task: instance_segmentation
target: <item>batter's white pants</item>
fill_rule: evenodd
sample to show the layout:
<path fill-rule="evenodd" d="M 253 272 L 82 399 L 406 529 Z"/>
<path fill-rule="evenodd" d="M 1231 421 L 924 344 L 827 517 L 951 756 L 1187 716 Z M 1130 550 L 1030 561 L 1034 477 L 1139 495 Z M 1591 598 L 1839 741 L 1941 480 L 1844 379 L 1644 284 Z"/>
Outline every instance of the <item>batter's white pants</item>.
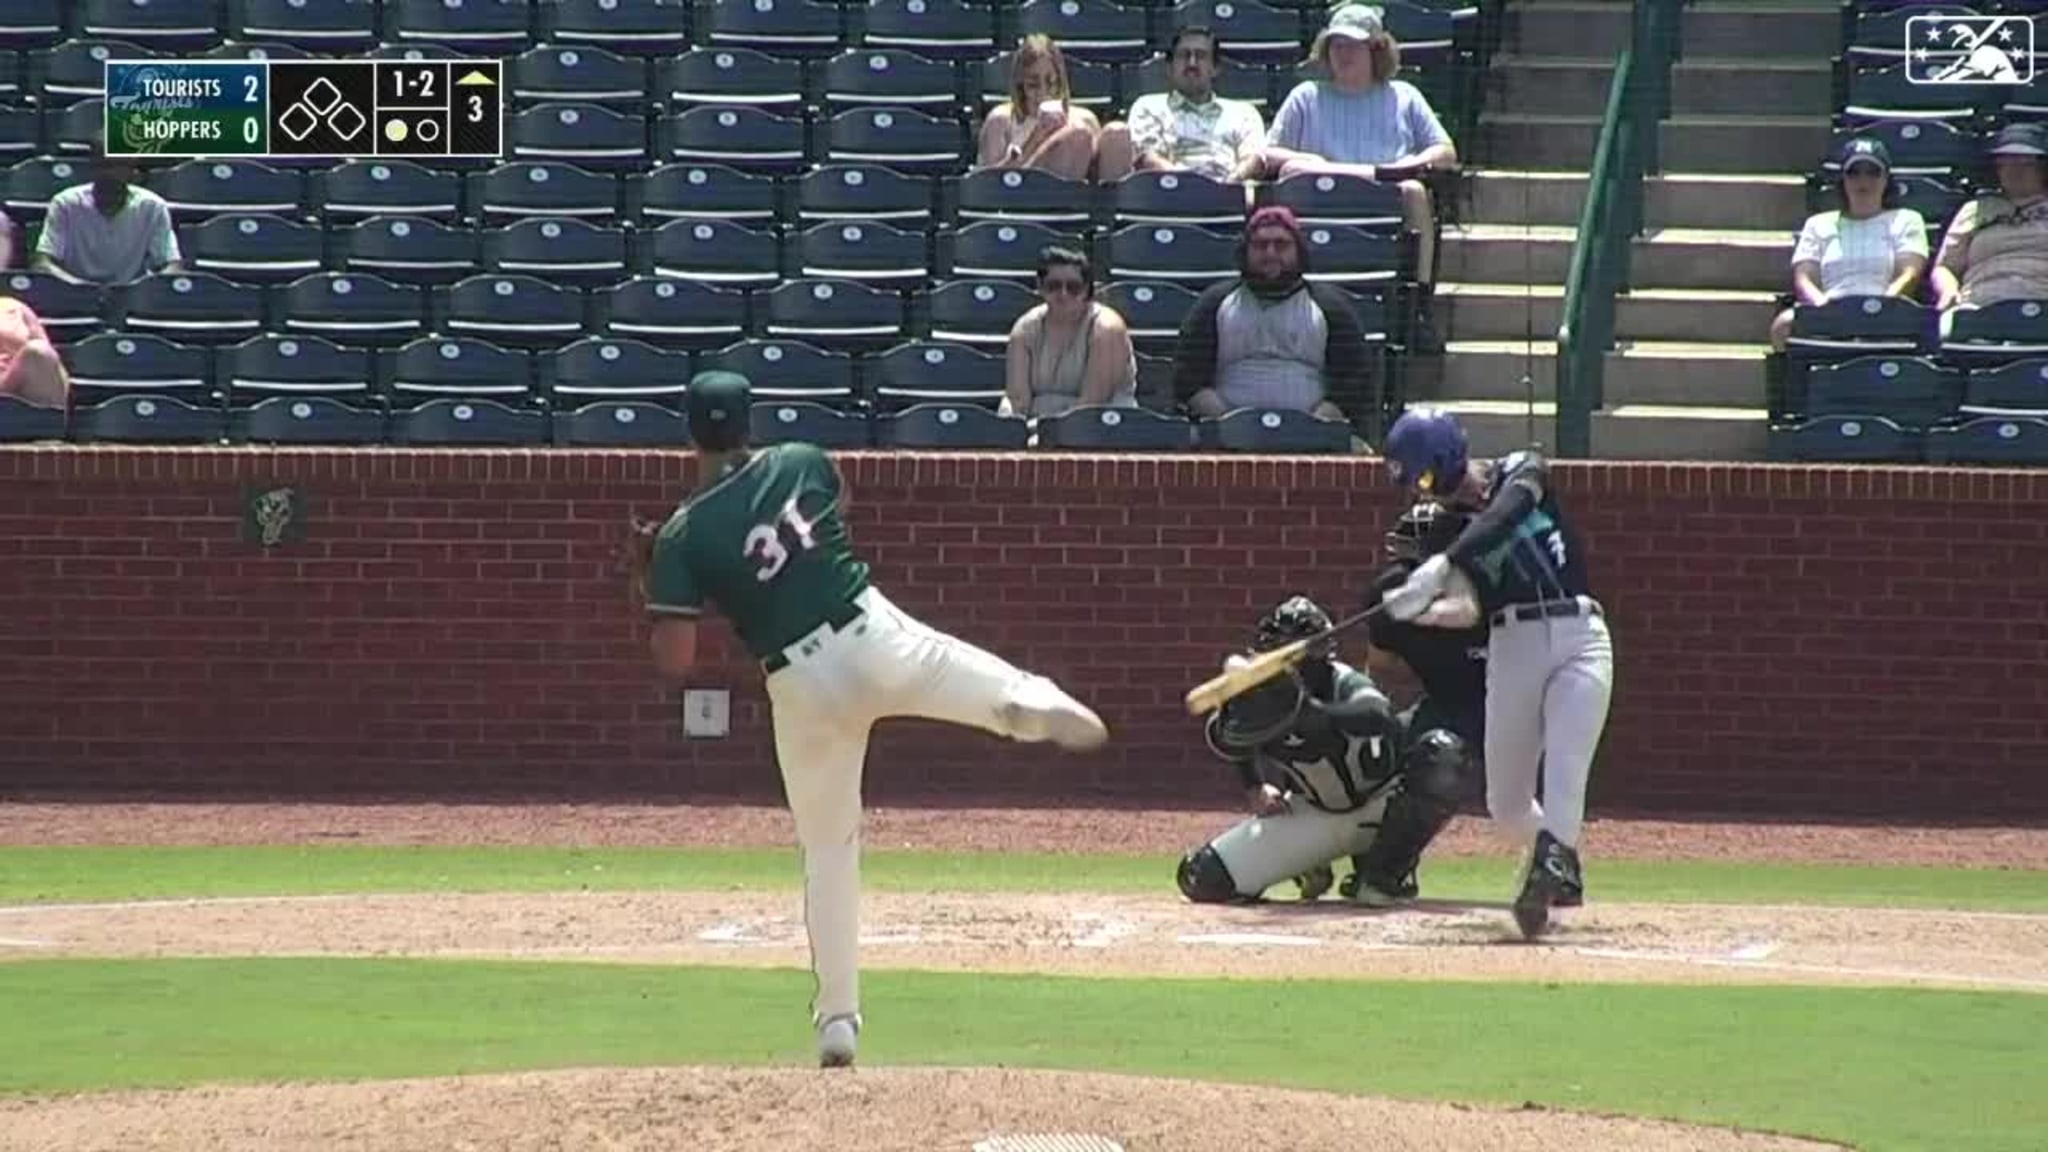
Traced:
<path fill-rule="evenodd" d="M 858 950 L 863 769 L 872 725 L 887 716 L 920 717 L 976 728 L 1013 739 L 1037 739 L 1036 734 L 1016 730 L 1005 705 L 1020 701 L 1037 708 L 1078 705 L 1050 680 L 1025 672 L 990 653 L 926 625 L 894 606 L 879 590 L 871 588 L 857 599 L 865 614 L 839 632 L 823 627 L 784 651 L 792 663 L 766 677 L 779 766 L 803 858 L 805 874 L 804 914 L 817 989 L 813 1010 L 816 1020 L 859 1012 Z"/>
<path fill-rule="evenodd" d="M 1485 742 L 1488 810 L 1493 819 L 1524 848 L 1544 829 L 1567 847 L 1577 848 L 1581 839 L 1588 779 L 1608 714 L 1613 676 L 1613 645 L 1603 615 L 1583 615 L 1529 620 L 1495 620 L 1490 631 Z M 1537 802 L 1539 771 L 1544 800 Z"/>
<path fill-rule="evenodd" d="M 1332 813 L 1315 807 L 1298 796 L 1289 796 L 1287 811 L 1273 816 L 1252 816 L 1208 843 L 1229 871 L 1239 895 L 1254 898 L 1272 886 L 1340 858 L 1362 854 L 1370 848 L 1377 835 L 1385 808 L 1394 791 L 1391 780 L 1362 807 L 1349 813 Z"/>

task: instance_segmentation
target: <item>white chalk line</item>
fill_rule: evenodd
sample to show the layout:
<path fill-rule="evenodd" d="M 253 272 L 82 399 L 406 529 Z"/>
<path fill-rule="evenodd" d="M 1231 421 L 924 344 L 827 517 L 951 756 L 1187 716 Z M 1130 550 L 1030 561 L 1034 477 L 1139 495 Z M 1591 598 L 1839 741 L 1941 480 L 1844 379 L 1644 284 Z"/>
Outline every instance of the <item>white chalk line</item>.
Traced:
<path fill-rule="evenodd" d="M 1667 953 L 1611 948 L 1576 947 L 1571 950 L 1576 954 L 1594 958 L 1633 961 L 1650 961 L 1699 966 L 1777 971 L 1826 976 L 1851 976 L 1890 980 L 1956 982 L 2007 988 L 2017 987 L 2048 989 L 2048 981 L 2018 977 L 1983 976 L 1923 970 L 1882 968 L 1734 959 L 1730 957 Z"/>
<path fill-rule="evenodd" d="M 32 939 L 0 938 L 0 947 L 8 947 L 29 949 L 46 948 L 54 946 L 50 941 Z"/>
<path fill-rule="evenodd" d="M 356 900 L 458 896 L 464 893 L 393 892 L 389 893 L 339 893 L 333 894 L 152 899 L 148 900 L 68 903 L 46 903 L 0 906 L 0 915 L 31 915 L 45 913 L 134 910 L 268 904 L 321 903 Z"/>
<path fill-rule="evenodd" d="M 1765 940 L 1738 947 L 1729 953 L 1729 958 L 1738 961 L 1752 962 L 1764 960 L 1779 950 L 1780 944 L 1772 940 Z"/>
<path fill-rule="evenodd" d="M 1073 940 L 1072 946 L 1080 948 L 1107 948 L 1140 932 L 1139 925 L 1130 921 L 1111 917 L 1098 913 L 1076 913 L 1073 918 L 1078 923 L 1096 923 L 1096 927 Z"/>

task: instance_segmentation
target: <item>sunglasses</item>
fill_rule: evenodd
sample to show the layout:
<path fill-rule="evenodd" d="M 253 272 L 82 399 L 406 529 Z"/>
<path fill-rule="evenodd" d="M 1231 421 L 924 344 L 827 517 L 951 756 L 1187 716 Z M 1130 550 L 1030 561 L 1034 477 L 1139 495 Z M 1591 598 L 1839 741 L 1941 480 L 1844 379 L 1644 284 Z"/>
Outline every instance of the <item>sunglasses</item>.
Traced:
<path fill-rule="evenodd" d="M 1080 279 L 1064 278 L 1049 278 L 1041 282 L 1040 289 L 1043 294 L 1050 295 L 1061 294 L 1079 296 L 1086 294 L 1086 285 Z"/>

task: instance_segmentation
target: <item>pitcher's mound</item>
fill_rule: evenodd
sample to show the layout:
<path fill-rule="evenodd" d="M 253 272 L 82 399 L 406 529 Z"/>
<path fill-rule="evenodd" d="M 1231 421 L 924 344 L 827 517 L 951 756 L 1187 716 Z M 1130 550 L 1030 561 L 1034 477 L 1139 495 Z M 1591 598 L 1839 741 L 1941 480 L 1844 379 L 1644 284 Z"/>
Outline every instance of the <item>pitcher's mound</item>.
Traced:
<path fill-rule="evenodd" d="M 345 1084 L 294 1084 L 0 1101 L 0 1148 L 61 1152 L 100 1150 L 171 1152 L 430 1152 L 598 1149 L 617 1152 L 967 1152 L 993 1138 L 1062 1135 L 1132 1152 L 1214 1152 L 1233 1149 L 1352 1152 L 1554 1152 L 1558 1149 L 1624 1149 L 1639 1152 L 1842 1152 L 1841 1146 L 1761 1134 L 1536 1110 L 1504 1111 L 1144 1077 L 996 1069 L 870 1068 L 828 1072 L 809 1068 L 610 1069 Z"/>

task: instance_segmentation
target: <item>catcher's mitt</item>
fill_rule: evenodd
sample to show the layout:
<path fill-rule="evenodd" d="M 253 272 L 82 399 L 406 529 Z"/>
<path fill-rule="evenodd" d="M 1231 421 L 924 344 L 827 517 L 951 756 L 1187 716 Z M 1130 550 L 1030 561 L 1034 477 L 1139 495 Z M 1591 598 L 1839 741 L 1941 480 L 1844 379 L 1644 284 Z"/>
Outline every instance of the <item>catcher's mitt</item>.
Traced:
<path fill-rule="evenodd" d="M 645 605 L 649 595 L 648 581 L 651 571 L 656 540 L 662 525 L 659 521 L 645 519 L 636 514 L 629 516 L 629 533 L 618 549 L 615 558 L 615 574 L 628 577 L 630 592 L 636 604 Z"/>
<path fill-rule="evenodd" d="M 1249 751 L 1287 734 L 1295 727 L 1305 705 L 1306 688 L 1298 672 L 1291 669 L 1285 674 L 1274 678 L 1226 702 L 1218 714 L 1216 735 L 1220 743 L 1237 750 Z"/>

